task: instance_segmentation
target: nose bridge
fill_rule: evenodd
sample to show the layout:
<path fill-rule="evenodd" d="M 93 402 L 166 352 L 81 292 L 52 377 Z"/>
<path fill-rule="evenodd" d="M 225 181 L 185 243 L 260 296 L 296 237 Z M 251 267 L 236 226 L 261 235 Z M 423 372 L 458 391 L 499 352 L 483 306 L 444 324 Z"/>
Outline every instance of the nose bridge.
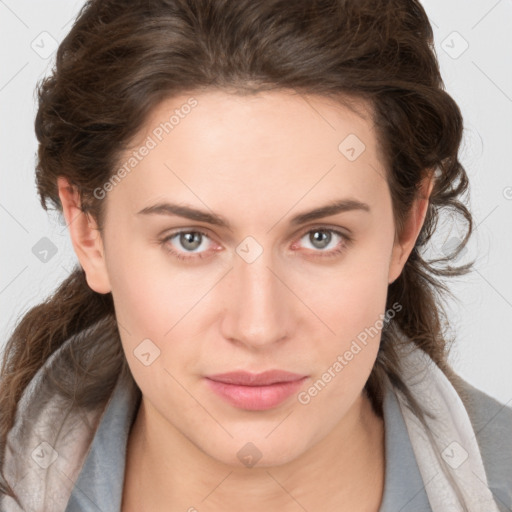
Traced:
<path fill-rule="evenodd" d="M 267 345 L 280 340 L 287 334 L 286 329 L 290 312 L 289 299 L 285 296 L 290 293 L 276 275 L 280 273 L 273 268 L 271 251 L 264 251 L 253 261 L 249 262 L 237 256 L 231 276 L 235 283 L 233 287 L 235 291 L 229 301 L 227 315 L 227 329 L 226 336 L 231 339 L 236 340 L 246 345 L 257 346 Z"/>

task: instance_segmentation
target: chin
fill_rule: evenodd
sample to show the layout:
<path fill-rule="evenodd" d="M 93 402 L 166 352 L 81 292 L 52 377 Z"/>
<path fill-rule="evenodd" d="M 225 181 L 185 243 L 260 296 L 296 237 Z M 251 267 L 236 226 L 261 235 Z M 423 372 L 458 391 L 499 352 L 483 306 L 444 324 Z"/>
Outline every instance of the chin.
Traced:
<path fill-rule="evenodd" d="M 231 439 L 225 443 L 215 442 L 211 446 L 199 448 L 209 457 L 221 463 L 238 469 L 243 468 L 269 468 L 284 465 L 291 462 L 300 456 L 303 452 L 307 450 L 307 446 L 300 445 L 296 442 L 297 436 L 290 435 L 286 436 L 276 436 L 274 440 L 266 438 L 267 433 L 256 436 L 247 435 L 242 438 Z M 295 439 L 295 442 L 288 444 L 283 441 L 287 438 L 291 440 Z"/>

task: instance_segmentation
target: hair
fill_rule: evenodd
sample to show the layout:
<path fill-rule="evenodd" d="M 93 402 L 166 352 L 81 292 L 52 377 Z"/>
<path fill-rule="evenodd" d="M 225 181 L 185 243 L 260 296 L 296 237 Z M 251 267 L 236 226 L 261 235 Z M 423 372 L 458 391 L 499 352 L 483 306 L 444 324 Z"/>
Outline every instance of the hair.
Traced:
<path fill-rule="evenodd" d="M 165 98 L 215 89 L 243 96 L 276 89 L 328 97 L 354 110 L 361 100 L 370 110 L 392 200 L 396 237 L 401 234 L 423 177 L 436 175 L 423 226 L 400 276 L 388 286 L 386 309 L 397 303 L 403 307 L 383 328 L 379 352 L 365 388 L 376 412 L 382 415 L 383 383 L 386 376 L 408 398 L 415 413 L 422 418 L 422 409 L 409 395 L 403 381 L 398 346 L 406 338 L 431 357 L 449 379 L 455 375 L 447 361 L 451 340 L 447 332 L 447 316 L 442 302 L 446 293 L 452 295 L 443 278 L 467 273 L 474 262 L 457 267 L 452 265 L 471 235 L 473 223 L 462 197 L 468 194 L 468 177 L 457 156 L 463 132 L 462 114 L 452 97 L 445 91 L 434 46 L 432 27 L 419 0 L 120 0 L 90 0 L 85 3 L 67 37 L 60 43 L 52 72 L 38 83 L 38 109 L 34 125 L 38 141 L 36 184 L 42 207 L 62 210 L 56 178 L 63 175 L 78 190 L 82 212 L 95 218 L 101 233 L 104 220 L 104 202 L 93 193 L 113 176 L 122 156 L 153 111 Z M 4 348 L 0 385 L 0 461 L 22 392 L 43 364 L 68 338 L 101 320 L 108 326 L 110 347 L 97 347 L 95 372 L 86 374 L 77 362 L 75 369 L 90 384 L 71 391 L 62 385 L 58 392 L 72 395 L 77 404 L 93 406 L 99 392 L 93 382 L 110 383 L 104 390 L 105 395 L 112 390 L 112 375 L 126 368 L 111 294 L 99 294 L 89 287 L 79 264 L 48 299 L 28 311 L 20 320 Z M 448 211 L 464 219 L 467 231 L 453 250 L 436 259 L 425 260 L 421 252 L 434 235 L 441 212 Z"/>

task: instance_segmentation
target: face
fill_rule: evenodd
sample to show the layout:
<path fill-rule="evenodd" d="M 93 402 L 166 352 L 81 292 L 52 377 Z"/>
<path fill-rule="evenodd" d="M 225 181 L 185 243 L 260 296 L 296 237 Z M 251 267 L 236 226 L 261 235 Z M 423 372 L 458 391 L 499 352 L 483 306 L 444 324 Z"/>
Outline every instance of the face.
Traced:
<path fill-rule="evenodd" d="M 211 458 L 233 465 L 241 465 L 240 449 L 262 453 L 259 466 L 283 464 L 296 458 L 337 429 L 363 399 L 362 391 L 377 356 L 388 284 L 398 276 L 402 262 L 396 260 L 391 199 L 368 111 L 364 118 L 329 99 L 280 91 L 244 97 L 215 92 L 178 96 L 159 105 L 132 145 L 120 161 L 118 179 L 105 185 L 106 216 L 102 238 L 105 288 L 112 292 L 124 350 L 134 378 L 155 421 L 182 435 Z M 212 381 L 209 377 L 233 371 L 259 373 L 275 369 L 296 374 L 288 384 L 276 384 L 283 375 L 270 376 L 271 385 L 252 387 Z M 304 214 L 337 203 L 346 207 L 308 216 Z M 178 212 L 170 205 L 175 205 L 202 213 Z"/>

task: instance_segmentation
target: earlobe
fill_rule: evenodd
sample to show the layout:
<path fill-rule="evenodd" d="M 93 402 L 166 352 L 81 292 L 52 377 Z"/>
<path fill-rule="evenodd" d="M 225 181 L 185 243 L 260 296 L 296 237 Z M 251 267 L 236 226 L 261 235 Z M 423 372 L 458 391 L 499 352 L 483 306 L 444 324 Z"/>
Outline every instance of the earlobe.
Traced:
<path fill-rule="evenodd" d="M 104 294 L 111 291 L 106 265 L 103 242 L 95 220 L 91 215 L 82 211 L 78 190 L 65 178 L 61 176 L 57 180 L 58 190 L 63 212 L 69 231 L 74 250 L 86 275 L 87 283 L 92 290 Z"/>

